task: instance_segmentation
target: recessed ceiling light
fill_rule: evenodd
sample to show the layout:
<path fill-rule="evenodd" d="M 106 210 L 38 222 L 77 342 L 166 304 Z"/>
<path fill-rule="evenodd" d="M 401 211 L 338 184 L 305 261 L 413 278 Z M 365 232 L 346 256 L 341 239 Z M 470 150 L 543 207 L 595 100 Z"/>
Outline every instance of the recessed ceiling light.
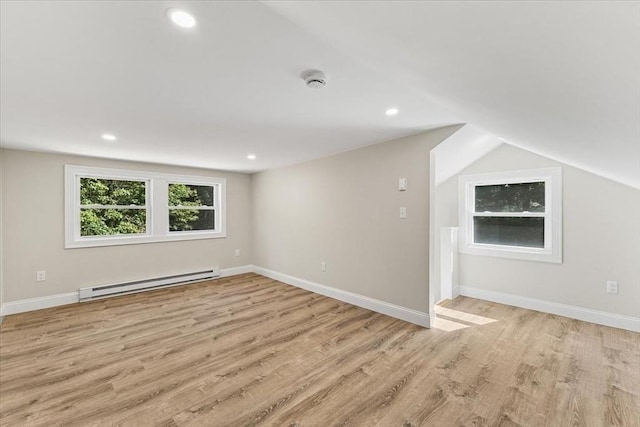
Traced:
<path fill-rule="evenodd" d="M 386 110 L 385 113 L 388 116 L 393 116 L 397 115 L 399 111 L 398 108 L 390 108 Z"/>
<path fill-rule="evenodd" d="M 247 159 L 251 160 L 255 160 L 256 159 L 256 155 L 252 154 L 248 154 L 247 157 Z"/>
<path fill-rule="evenodd" d="M 117 140 L 116 136 L 112 134 L 105 133 L 101 135 L 102 139 L 108 141 L 115 141 Z"/>
<path fill-rule="evenodd" d="M 185 11 L 178 9 L 169 9 L 167 12 L 168 17 L 170 18 L 173 23 L 183 28 L 193 28 L 196 24 L 196 20 L 192 15 Z"/>

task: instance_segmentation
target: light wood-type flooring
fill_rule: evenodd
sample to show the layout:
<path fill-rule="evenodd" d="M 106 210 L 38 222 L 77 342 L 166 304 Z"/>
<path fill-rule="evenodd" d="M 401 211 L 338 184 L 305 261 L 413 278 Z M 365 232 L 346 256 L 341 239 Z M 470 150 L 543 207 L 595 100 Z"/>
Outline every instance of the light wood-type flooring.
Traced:
<path fill-rule="evenodd" d="M 0 328 L 0 426 L 321 426 L 554 426 L 640 426 L 640 334 L 527 310 L 461 297 L 440 308 L 436 327 L 430 330 L 274 281 L 253 273 L 209 282 L 8 316 Z"/>

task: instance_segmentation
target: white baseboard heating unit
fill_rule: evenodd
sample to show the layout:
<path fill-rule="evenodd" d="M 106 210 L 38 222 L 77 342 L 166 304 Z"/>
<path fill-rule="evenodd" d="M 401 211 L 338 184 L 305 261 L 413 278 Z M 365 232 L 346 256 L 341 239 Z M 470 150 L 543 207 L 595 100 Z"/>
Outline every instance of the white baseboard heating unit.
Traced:
<path fill-rule="evenodd" d="M 79 290 L 79 300 L 82 302 L 114 296 L 127 294 L 163 288 L 202 281 L 220 277 L 220 269 L 216 268 L 209 270 L 187 273 L 157 278 L 101 286 L 81 288 Z"/>

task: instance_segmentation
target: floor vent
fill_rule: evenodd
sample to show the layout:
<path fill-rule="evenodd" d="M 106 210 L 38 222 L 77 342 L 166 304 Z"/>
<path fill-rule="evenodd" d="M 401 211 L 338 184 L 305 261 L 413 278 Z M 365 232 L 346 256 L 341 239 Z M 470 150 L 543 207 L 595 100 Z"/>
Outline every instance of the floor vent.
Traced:
<path fill-rule="evenodd" d="M 79 289 L 79 301 L 87 301 L 109 297 L 157 289 L 174 286 L 202 281 L 220 277 L 220 269 L 212 269 L 208 270 L 181 274 L 151 279 L 116 284 L 82 288 Z"/>

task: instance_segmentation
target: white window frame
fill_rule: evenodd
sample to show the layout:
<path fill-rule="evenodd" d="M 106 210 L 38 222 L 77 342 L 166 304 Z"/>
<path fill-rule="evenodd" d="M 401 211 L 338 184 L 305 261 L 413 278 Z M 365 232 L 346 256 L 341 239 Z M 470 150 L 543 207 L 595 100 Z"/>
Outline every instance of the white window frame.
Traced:
<path fill-rule="evenodd" d="M 206 206 L 173 206 L 169 205 L 168 194 L 167 195 L 167 214 L 169 214 L 170 210 L 214 210 L 214 233 L 217 228 L 218 210 L 219 206 L 217 194 L 220 192 L 216 184 L 199 182 L 189 179 L 188 181 L 184 180 L 181 181 L 167 180 L 166 184 L 168 192 L 168 185 L 175 184 L 193 185 L 202 186 L 213 187 L 214 191 L 213 206 L 210 207 Z M 208 233 L 212 231 L 200 230 L 186 230 L 182 231 L 167 231 L 171 235 L 176 235 L 181 234 L 188 235 L 200 233 Z M 169 226 L 169 223 L 167 223 L 167 230 Z"/>
<path fill-rule="evenodd" d="M 226 180 L 222 178 L 172 174 L 69 165 L 65 165 L 65 248 L 75 248 L 105 246 L 202 239 L 226 238 Z M 93 236 L 80 236 L 80 178 L 93 178 L 146 181 L 146 202 L 147 212 L 146 233 L 125 235 Z M 209 186 L 214 186 L 214 203 L 215 219 L 214 230 L 169 231 L 168 183 L 176 183 Z"/>
<path fill-rule="evenodd" d="M 562 263 L 562 169 L 558 167 L 537 169 L 491 173 L 459 176 L 458 184 L 459 210 L 459 252 L 469 254 L 490 256 L 556 263 Z M 474 216 L 505 217 L 544 217 L 544 248 L 539 248 L 477 243 L 473 242 L 474 234 Z M 477 186 L 531 183 L 531 182 L 545 182 L 545 212 L 525 212 L 519 213 L 495 212 L 489 213 L 475 212 L 475 190 Z"/>

